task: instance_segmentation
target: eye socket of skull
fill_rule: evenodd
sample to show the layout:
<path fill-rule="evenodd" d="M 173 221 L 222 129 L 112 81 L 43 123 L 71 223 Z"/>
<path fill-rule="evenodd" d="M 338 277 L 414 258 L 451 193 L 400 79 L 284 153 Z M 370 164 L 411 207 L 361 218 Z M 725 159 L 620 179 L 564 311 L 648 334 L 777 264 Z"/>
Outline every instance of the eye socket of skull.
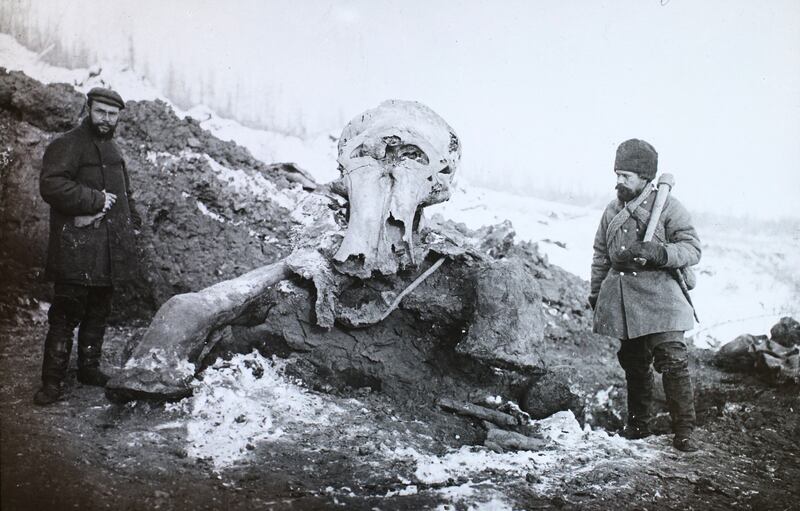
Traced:
<path fill-rule="evenodd" d="M 424 165 L 429 165 L 429 157 L 419 146 L 412 144 L 403 144 L 401 139 L 396 136 L 389 136 L 382 139 L 386 146 L 377 150 L 370 148 L 365 144 L 360 144 L 350 153 L 349 158 L 351 159 L 363 157 L 370 157 L 389 164 L 394 164 L 407 160 L 412 160 Z"/>

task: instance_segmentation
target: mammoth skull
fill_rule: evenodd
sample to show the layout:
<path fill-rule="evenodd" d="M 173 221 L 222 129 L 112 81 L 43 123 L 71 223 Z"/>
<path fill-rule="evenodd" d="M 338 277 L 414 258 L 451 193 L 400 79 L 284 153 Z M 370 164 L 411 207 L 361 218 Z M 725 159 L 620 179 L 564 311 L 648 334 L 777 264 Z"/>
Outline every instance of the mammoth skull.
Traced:
<path fill-rule="evenodd" d="M 385 275 L 396 273 L 398 269 L 417 264 L 413 237 L 423 207 L 449 200 L 454 175 L 461 157 L 460 143 L 452 128 L 436 113 L 421 103 L 412 101 L 390 100 L 359 115 L 344 128 L 338 144 L 338 160 L 341 177 L 338 190 L 348 199 L 348 228 L 333 259 L 339 271 L 361 278 L 369 278 L 374 270 Z"/>

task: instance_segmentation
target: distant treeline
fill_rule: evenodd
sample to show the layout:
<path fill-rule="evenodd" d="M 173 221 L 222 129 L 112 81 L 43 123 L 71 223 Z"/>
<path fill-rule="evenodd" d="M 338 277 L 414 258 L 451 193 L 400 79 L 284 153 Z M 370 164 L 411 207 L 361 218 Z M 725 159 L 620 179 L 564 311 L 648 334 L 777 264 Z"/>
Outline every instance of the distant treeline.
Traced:
<path fill-rule="evenodd" d="M 84 11 L 97 6 L 88 1 L 60 2 L 37 2 L 30 0 L 3 0 L 0 4 L 0 32 L 11 35 L 20 43 L 40 55 L 42 61 L 52 65 L 74 69 L 95 67 L 109 61 L 122 69 L 127 68 L 151 83 L 178 107 L 185 109 L 198 105 L 206 105 L 223 117 L 235 119 L 244 125 L 258 129 L 266 129 L 286 135 L 304 137 L 308 135 L 308 125 L 302 105 L 290 105 L 284 100 L 280 86 L 237 75 L 213 62 L 179 57 L 164 51 L 164 45 L 194 44 L 175 35 L 176 40 L 166 41 L 156 37 L 143 24 L 127 23 L 131 18 L 136 18 L 136 9 L 128 4 L 110 4 L 102 16 L 86 16 Z M 204 34 L 193 34 L 201 41 Z"/>

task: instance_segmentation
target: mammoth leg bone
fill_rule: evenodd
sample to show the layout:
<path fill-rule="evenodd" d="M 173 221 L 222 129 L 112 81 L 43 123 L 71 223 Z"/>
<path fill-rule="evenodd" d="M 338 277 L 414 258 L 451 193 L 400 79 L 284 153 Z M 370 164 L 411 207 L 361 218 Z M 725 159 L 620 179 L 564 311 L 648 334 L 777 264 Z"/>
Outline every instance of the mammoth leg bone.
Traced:
<path fill-rule="evenodd" d="M 195 369 L 202 356 L 219 337 L 221 330 L 233 322 L 271 286 L 290 277 L 292 273 L 284 260 L 258 268 L 236 278 L 221 282 L 197 292 L 173 296 L 159 309 L 146 332 L 122 370 L 107 383 L 106 394 L 112 401 L 126 401 L 142 398 L 165 400 L 179 399 L 191 394 L 190 383 L 195 374 Z"/>

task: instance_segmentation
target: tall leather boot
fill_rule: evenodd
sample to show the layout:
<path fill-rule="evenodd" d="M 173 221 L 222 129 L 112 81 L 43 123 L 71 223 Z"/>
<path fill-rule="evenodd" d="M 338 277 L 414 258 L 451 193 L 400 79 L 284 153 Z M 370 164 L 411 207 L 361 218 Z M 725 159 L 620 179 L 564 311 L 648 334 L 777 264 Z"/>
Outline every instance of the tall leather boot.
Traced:
<path fill-rule="evenodd" d="M 48 405 L 58 400 L 62 393 L 63 380 L 65 379 L 73 342 L 73 333 L 74 327 L 60 321 L 51 323 L 45 342 L 42 369 L 42 386 L 34 396 L 34 403 L 38 405 Z"/>
<path fill-rule="evenodd" d="M 78 341 L 78 367 L 77 378 L 79 382 L 87 385 L 100 386 L 105 386 L 109 378 L 100 369 L 100 362 L 105 328 L 87 327 L 83 324 L 79 330 Z"/>
<path fill-rule="evenodd" d="M 680 371 L 664 371 L 663 376 L 663 383 L 667 406 L 669 411 L 674 435 L 673 445 L 678 449 L 687 452 L 696 452 L 699 448 L 692 436 L 696 420 L 694 405 L 693 385 L 687 368 Z"/>
<path fill-rule="evenodd" d="M 657 368 L 662 374 L 667 407 L 670 415 L 672 428 L 674 435 L 673 446 L 681 451 L 690 452 L 698 451 L 699 447 L 697 443 L 692 437 L 696 422 L 693 387 L 688 368 L 688 353 L 684 343 L 664 343 L 656 348 L 656 362 Z"/>
<path fill-rule="evenodd" d="M 77 380 L 83 384 L 104 387 L 109 378 L 99 370 L 107 318 L 110 312 L 112 291 L 112 287 L 91 287 L 88 293 L 85 315 L 81 324 L 78 335 L 78 367 Z"/>
<path fill-rule="evenodd" d="M 626 370 L 627 396 L 628 411 L 626 428 L 623 434 L 627 439 L 638 439 L 650 436 L 651 432 L 652 413 L 651 406 L 653 396 L 654 376 L 652 371 L 648 366 L 647 370 Z"/>

